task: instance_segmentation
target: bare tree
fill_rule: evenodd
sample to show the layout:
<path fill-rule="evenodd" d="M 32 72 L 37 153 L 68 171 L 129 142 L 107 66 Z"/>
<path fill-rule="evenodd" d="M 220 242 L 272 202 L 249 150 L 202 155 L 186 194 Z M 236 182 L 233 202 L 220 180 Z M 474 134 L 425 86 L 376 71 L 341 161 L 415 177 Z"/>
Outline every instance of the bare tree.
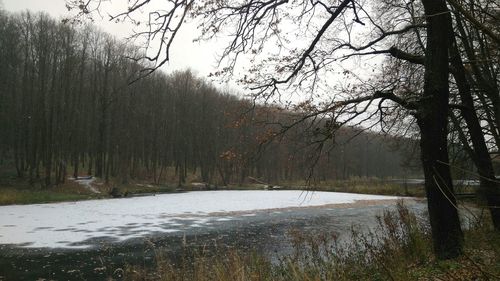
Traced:
<path fill-rule="evenodd" d="M 448 65 L 448 51 L 453 43 L 452 19 L 445 0 L 435 1 L 421 0 L 421 9 L 414 9 L 417 17 L 403 18 L 397 12 L 413 3 L 392 1 L 386 25 L 379 24 L 368 7 L 351 0 L 330 3 L 321 1 L 305 1 L 293 2 L 273 0 L 265 2 L 251 1 L 222 1 L 198 3 L 187 1 L 172 1 L 161 11 L 150 11 L 148 28 L 135 35 L 146 35 L 148 39 L 160 38 L 156 55 L 142 57 L 156 62 L 158 68 L 169 60 L 169 48 L 187 14 L 202 19 L 202 37 L 208 39 L 225 32 L 231 34 L 232 40 L 223 52 L 223 58 L 228 58 L 230 63 L 223 73 L 232 72 L 241 54 L 264 54 L 266 44 L 275 43 L 283 55 L 267 57 L 258 66 L 249 70 L 251 75 L 242 79 L 260 96 L 266 99 L 278 95 L 287 86 L 302 91 L 307 84 L 309 92 L 317 89 L 317 80 L 328 79 L 333 63 L 337 60 L 361 54 L 388 54 L 405 61 L 423 64 L 424 70 L 423 88 L 413 100 L 389 85 L 361 95 L 336 100 L 321 110 L 315 110 L 307 117 L 312 117 L 331 112 L 335 114 L 352 115 L 346 119 L 351 120 L 367 112 L 373 101 L 378 100 L 378 107 L 381 115 L 384 102 L 393 102 L 414 116 L 420 129 L 420 142 L 435 252 L 439 258 L 450 258 L 460 254 L 462 236 L 452 186 L 447 147 L 449 99 L 450 94 L 448 79 L 450 72 Z M 423 56 L 415 55 L 394 47 L 383 48 L 387 38 L 402 36 L 409 33 L 416 33 L 418 41 L 424 50 Z M 125 11 L 110 17 L 119 20 L 133 19 L 139 10 L 148 5 L 149 1 L 136 1 Z M 309 40 L 304 46 L 294 47 L 286 43 L 291 39 L 284 35 L 294 27 Z M 72 3 L 82 15 L 89 15 L 94 10 L 99 9 L 100 1 L 90 1 Z M 366 40 L 360 39 L 358 29 L 367 29 L 375 36 L 368 36 Z M 495 40 L 495 34 L 486 33 Z M 471 19 L 462 13 L 461 18 Z"/>

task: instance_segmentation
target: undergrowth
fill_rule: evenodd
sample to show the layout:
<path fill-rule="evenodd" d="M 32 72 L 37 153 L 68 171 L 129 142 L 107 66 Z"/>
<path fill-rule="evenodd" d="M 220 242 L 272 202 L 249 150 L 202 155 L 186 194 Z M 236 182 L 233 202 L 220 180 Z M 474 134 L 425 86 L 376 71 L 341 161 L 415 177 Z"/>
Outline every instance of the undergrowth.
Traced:
<path fill-rule="evenodd" d="M 310 280 L 453 280 L 500 280 L 500 235 L 491 230 L 490 226 L 478 223 L 465 232 L 466 242 L 464 255 L 457 259 L 445 261 L 437 261 L 432 253 L 429 228 L 426 220 L 420 219 L 400 202 L 395 210 L 386 211 L 378 219 L 378 226 L 367 233 L 353 228 L 349 239 L 340 241 L 335 235 L 326 234 L 312 235 L 295 230 L 290 233 L 294 250 L 292 254 L 280 258 L 278 262 L 258 254 L 241 252 L 234 249 L 219 250 L 215 253 L 198 252 L 189 257 L 184 257 L 175 263 L 170 261 L 162 255 L 162 249 L 156 249 L 156 259 L 154 267 L 128 266 L 122 271 L 124 280 L 215 281 L 250 281 L 273 280 L 281 281 Z"/>

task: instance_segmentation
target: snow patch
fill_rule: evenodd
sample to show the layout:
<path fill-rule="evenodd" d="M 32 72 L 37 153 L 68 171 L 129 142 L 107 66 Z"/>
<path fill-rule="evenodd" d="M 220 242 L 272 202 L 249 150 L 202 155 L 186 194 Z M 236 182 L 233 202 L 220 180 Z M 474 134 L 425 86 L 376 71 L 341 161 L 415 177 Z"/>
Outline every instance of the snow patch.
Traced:
<path fill-rule="evenodd" d="M 258 210 L 272 210 L 302 207 L 314 207 L 335 204 L 353 203 L 360 200 L 393 200 L 399 197 L 326 192 L 288 191 L 203 191 L 118 199 L 27 205 L 0 206 L 0 244 L 14 244 L 25 247 L 79 248 L 90 247 L 99 243 L 111 243 L 131 238 L 144 237 L 154 233 L 170 233 L 189 228 L 207 227 L 216 221 L 234 220 L 238 217 L 253 216 Z M 91 187 L 94 178 L 81 181 Z"/>
<path fill-rule="evenodd" d="M 72 180 L 81 185 L 92 192 L 97 194 L 101 193 L 99 190 L 92 185 L 96 180 L 96 178 L 91 176 L 87 177 L 81 177 L 75 178 L 71 177 L 67 179 Z"/>

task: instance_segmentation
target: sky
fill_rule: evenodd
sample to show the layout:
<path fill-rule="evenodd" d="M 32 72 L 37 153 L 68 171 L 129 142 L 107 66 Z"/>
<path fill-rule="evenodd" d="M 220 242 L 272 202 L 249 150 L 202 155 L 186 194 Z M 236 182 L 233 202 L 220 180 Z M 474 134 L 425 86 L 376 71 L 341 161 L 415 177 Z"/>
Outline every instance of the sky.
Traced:
<path fill-rule="evenodd" d="M 171 60 L 167 66 L 162 68 L 167 73 L 177 70 L 183 70 L 189 68 L 195 71 L 193 72 L 201 77 L 206 77 L 212 72 L 217 71 L 217 59 L 216 48 L 217 42 L 192 42 L 198 35 L 196 25 L 192 24 L 188 24 L 183 26 L 177 37 L 171 50 Z M 27 10 L 34 12 L 45 12 L 58 19 L 62 19 L 70 15 L 65 6 L 65 0 L 0 0 L 5 10 L 12 12 L 21 12 Z M 114 35 L 119 39 L 123 39 L 131 34 L 131 29 L 129 25 L 111 22 L 106 18 L 101 19 L 95 16 L 95 24 L 105 31 Z"/>

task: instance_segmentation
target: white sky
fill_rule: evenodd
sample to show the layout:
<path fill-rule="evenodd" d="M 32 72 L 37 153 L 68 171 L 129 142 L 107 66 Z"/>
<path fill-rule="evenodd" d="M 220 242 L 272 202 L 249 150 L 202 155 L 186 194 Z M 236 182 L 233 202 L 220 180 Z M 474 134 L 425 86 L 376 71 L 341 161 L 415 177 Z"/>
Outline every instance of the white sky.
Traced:
<path fill-rule="evenodd" d="M 217 70 L 217 65 L 216 60 L 217 56 L 215 50 L 218 49 L 215 42 L 192 42 L 198 36 L 195 24 L 189 24 L 183 26 L 177 36 L 171 51 L 171 59 L 169 64 L 162 69 L 168 72 L 176 70 L 192 69 L 198 76 L 207 77 L 209 73 L 213 72 Z M 64 18 L 70 15 L 65 6 L 65 0 L 0 0 L 5 10 L 12 12 L 21 12 L 27 10 L 34 12 L 45 12 L 56 18 Z M 123 24 L 118 24 L 108 21 L 104 14 L 104 19 L 95 18 L 95 24 L 105 31 L 115 35 L 119 40 L 131 35 L 131 31 L 130 26 Z"/>

